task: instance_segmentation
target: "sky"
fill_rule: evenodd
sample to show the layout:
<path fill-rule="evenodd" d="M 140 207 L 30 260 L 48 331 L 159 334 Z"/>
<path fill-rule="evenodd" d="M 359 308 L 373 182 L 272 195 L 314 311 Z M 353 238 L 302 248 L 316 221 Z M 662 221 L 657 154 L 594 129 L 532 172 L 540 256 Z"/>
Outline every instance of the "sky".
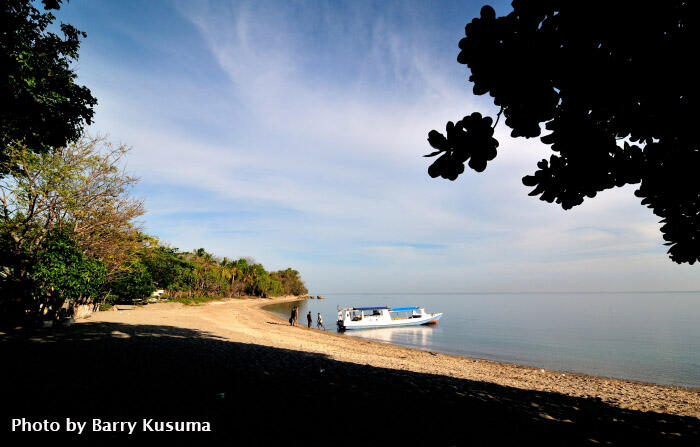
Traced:
<path fill-rule="evenodd" d="M 72 0 L 55 15 L 87 33 L 75 66 L 81 83 L 89 87 L 99 102 L 90 134 L 107 134 L 112 142 L 131 146 L 127 169 L 142 180 L 132 193 L 144 200 L 147 212 L 139 221 L 147 232 L 184 251 L 202 247 L 220 257 L 252 257 L 270 270 L 292 267 L 300 271 L 311 293 L 390 292 L 508 292 L 700 290 L 698 267 L 674 264 L 666 256 L 657 218 L 633 196 L 634 185 L 605 192 L 568 212 L 530 196 L 520 178 L 535 171 L 537 162 L 551 153 L 538 139 L 512 139 L 502 121 L 496 129 L 500 153 L 482 174 L 469 169 L 455 182 L 428 177 L 428 132 L 476 111 L 495 117 L 497 110 L 488 97 L 472 95 L 466 67 L 455 62 L 465 24 L 478 15 L 482 2 L 387 1 L 383 2 L 261 1 L 137 1 L 103 2 Z M 490 3 L 499 15 L 510 12 L 509 2 Z"/>

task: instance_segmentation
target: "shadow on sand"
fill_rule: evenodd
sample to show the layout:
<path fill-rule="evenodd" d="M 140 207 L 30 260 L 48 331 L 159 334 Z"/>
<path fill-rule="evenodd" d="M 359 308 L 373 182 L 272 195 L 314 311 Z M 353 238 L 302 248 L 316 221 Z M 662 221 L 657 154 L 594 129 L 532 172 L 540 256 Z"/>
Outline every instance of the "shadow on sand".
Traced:
<path fill-rule="evenodd" d="M 253 439 L 252 446 L 309 439 L 308 445 L 331 444 L 340 445 L 525 445 L 531 442 L 541 445 L 700 445 L 700 419 L 626 410 L 592 399 L 575 398 L 554 393 L 530 391 L 443 376 L 384 369 L 336 361 L 322 355 L 232 342 L 204 332 L 173 327 L 100 323 L 85 323 L 66 328 L 42 331 L 4 330 L 0 336 L 3 384 L 1 393 L 3 425 L 1 438 L 20 437 L 25 440 L 55 440 L 61 436 L 92 442 L 135 440 L 185 440 L 243 445 L 242 439 Z M 211 422 L 213 433 L 134 433 L 86 433 L 79 437 L 73 434 L 10 433 L 10 419 L 19 417 L 35 420 L 92 420 L 139 421 L 144 417 L 158 420 Z"/>

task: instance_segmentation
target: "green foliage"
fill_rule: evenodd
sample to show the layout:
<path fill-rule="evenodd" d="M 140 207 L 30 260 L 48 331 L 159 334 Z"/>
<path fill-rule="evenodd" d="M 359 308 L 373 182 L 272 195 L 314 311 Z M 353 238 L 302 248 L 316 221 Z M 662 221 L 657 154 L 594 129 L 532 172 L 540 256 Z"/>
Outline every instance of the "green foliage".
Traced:
<path fill-rule="evenodd" d="M 289 269 L 273 272 L 271 275 L 280 281 L 282 285 L 284 295 L 292 295 L 299 296 L 308 294 L 308 290 L 302 280 L 298 271 L 288 268 Z"/>
<path fill-rule="evenodd" d="M 284 294 L 284 288 L 280 280 L 267 272 L 261 264 L 250 264 L 244 259 L 240 259 L 233 264 L 235 269 L 235 280 L 239 285 L 241 292 L 247 295 L 264 297 L 277 296 Z"/>
<path fill-rule="evenodd" d="M 213 301 L 220 299 L 220 297 L 214 296 L 203 296 L 196 295 L 192 296 L 178 296 L 170 300 L 172 301 L 181 303 L 185 305 L 198 305 Z"/>
<path fill-rule="evenodd" d="M 154 243 L 152 238 L 141 235 L 141 247 L 132 257 L 130 264 L 109 280 L 104 264 L 83 252 L 73 232 L 55 229 L 51 231 L 44 237 L 38 250 L 24 253 L 21 261 L 13 261 L 14 268 L 26 269 L 24 276 L 0 274 L 0 284 L 5 283 L 1 289 L 8 293 L 13 279 L 21 278 L 12 296 L 20 297 L 19 312 L 29 311 L 36 316 L 44 309 L 49 309 L 48 317 L 53 317 L 66 302 L 70 304 L 94 303 L 105 311 L 115 304 L 133 303 L 137 299 L 148 297 L 157 288 L 166 289 L 166 294 L 171 300 L 189 305 L 194 305 L 225 297 L 250 296 L 271 297 L 289 294 L 302 295 L 308 293 L 297 271 L 290 268 L 270 273 L 260 264 L 243 258 L 233 261 L 218 258 L 202 249 L 186 253 Z M 7 238 L 0 225 L 0 243 Z M 5 257 L 10 253 L 3 249 L 0 253 Z M 11 264 L 3 259 L 3 265 Z M 12 304 L 11 300 L 1 304 Z"/>
<path fill-rule="evenodd" d="M 107 299 L 106 299 L 101 302 L 100 303 L 98 306 L 99 311 L 107 311 L 113 308 L 114 305 L 113 302 Z"/>
<path fill-rule="evenodd" d="M 135 180 L 119 168 L 119 160 L 128 152 L 124 146 L 113 148 L 107 143 L 102 147 L 100 138 L 81 138 L 79 142 L 47 153 L 35 153 L 22 143 L 8 147 L 4 159 L 0 159 L 0 172 L 7 172 L 0 179 L 0 314 L 35 316 L 49 308 L 53 316 L 64 303 L 106 304 L 127 303 L 150 296 L 155 289 L 165 289 L 171 297 L 184 302 L 198 302 L 204 299 L 245 295 L 267 297 L 289 294 L 305 294 L 306 290 L 297 272 L 291 269 L 270 273 L 260 263 L 244 258 L 233 261 L 218 258 L 202 248 L 186 253 L 160 245 L 157 240 L 137 231 L 132 220 L 143 213 L 142 204 L 127 194 Z"/>
<path fill-rule="evenodd" d="M 2 266 L 7 267 L 10 275 L 21 276 L 24 269 L 12 261 L 23 259 L 41 245 L 45 237 L 54 229 L 71 232 L 85 253 L 104 262 L 110 276 L 130 264 L 132 252 L 138 247 L 133 219 L 144 213 L 141 202 L 129 196 L 130 189 L 136 181 L 120 168 L 121 161 L 129 149 L 123 146 L 113 147 L 102 138 L 82 138 L 78 142 L 45 154 L 36 154 L 23 144 L 7 146 L 4 159 L 0 159 L 0 172 L 7 172 L 0 179 L 0 233 L 4 235 L 2 248 L 5 252 Z"/>
<path fill-rule="evenodd" d="M 178 253 L 177 250 L 158 247 L 143 258 L 151 260 L 149 265 L 160 266 L 159 271 L 168 272 L 158 284 L 176 299 L 194 299 L 194 297 L 232 297 L 244 295 L 266 297 L 280 296 L 286 294 L 302 295 L 307 293 L 297 271 L 291 269 L 270 273 L 261 264 L 242 258 L 231 262 L 228 258 L 220 259 L 200 248 L 191 253 Z"/>
<path fill-rule="evenodd" d="M 30 296 L 31 302 L 30 307 L 37 306 L 50 309 L 53 314 L 57 313 L 64 303 L 81 304 L 93 297 L 100 297 L 103 293 L 103 288 L 106 278 L 106 270 L 103 264 L 97 260 L 89 258 L 82 252 L 70 233 L 63 231 L 54 231 L 46 240 L 37 254 L 29 276 L 33 285 Z"/>
<path fill-rule="evenodd" d="M 60 24 L 61 36 L 47 30 L 56 18 L 52 13 L 39 11 L 31 2 L 24 0 L 5 0 L 0 7 L 0 22 L 3 28 L 0 34 L 0 152 L 0 160 L 4 155 L 5 147 L 21 141 L 36 152 L 46 152 L 78 139 L 85 124 L 91 124 L 97 101 L 88 89 L 75 83 L 77 75 L 71 65 L 77 60 L 81 37 L 87 36 L 69 24 Z M 61 1 L 43 1 L 46 10 L 59 9 Z"/>
<path fill-rule="evenodd" d="M 156 288 L 171 289 L 180 289 L 186 286 L 190 282 L 188 275 L 192 268 L 191 264 L 179 256 L 177 249 L 160 246 L 155 247 L 146 249 L 141 253 L 141 262 L 147 269 Z"/>
<path fill-rule="evenodd" d="M 131 271 L 131 265 L 139 259 L 133 256 L 140 246 L 132 220 L 143 213 L 142 204 L 127 194 L 135 181 L 120 168 L 120 161 L 128 149 L 122 146 L 114 148 L 99 138 L 81 138 L 79 142 L 44 153 L 36 153 L 23 144 L 8 145 L 0 164 L 0 199 L 0 313 L 21 316 L 50 308 L 55 310 L 61 302 L 98 303 L 104 295 L 103 283 L 115 280 L 115 275 Z M 135 284 L 132 289 L 151 287 L 143 277 L 140 284 Z"/>
<path fill-rule="evenodd" d="M 138 258 L 129 268 L 119 273 L 113 281 L 109 285 L 110 293 L 115 295 L 114 303 L 124 303 L 150 296 L 156 289 L 153 278 L 147 266 Z"/>

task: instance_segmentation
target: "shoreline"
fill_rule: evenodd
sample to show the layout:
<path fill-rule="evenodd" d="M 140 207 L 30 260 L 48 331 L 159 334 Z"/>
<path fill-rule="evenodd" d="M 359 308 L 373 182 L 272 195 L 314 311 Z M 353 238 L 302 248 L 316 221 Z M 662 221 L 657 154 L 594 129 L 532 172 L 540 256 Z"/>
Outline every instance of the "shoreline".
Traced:
<path fill-rule="evenodd" d="M 647 382 L 641 380 L 627 379 L 608 376 L 603 376 L 566 370 L 558 370 L 523 364 L 499 360 L 495 360 L 482 357 L 468 356 L 447 352 L 427 349 L 423 349 L 419 347 L 399 344 L 387 341 L 377 340 L 366 338 L 356 338 L 354 339 L 387 345 L 418 351 L 430 353 L 433 355 L 440 354 L 438 355 L 453 357 L 457 359 L 466 359 L 471 361 L 484 362 L 488 362 L 497 365 L 530 369 L 536 372 L 542 370 L 549 373 L 570 375 L 574 376 L 611 381 L 618 381 L 645 386 L 653 386 L 684 390 L 692 392 L 700 393 L 700 387 L 696 387 Z M 288 325 L 288 321 L 275 312 L 263 308 L 277 303 L 266 303 L 259 306 L 260 310 L 264 311 Z M 324 332 L 329 335 L 354 338 L 352 336 L 341 335 L 336 332 Z M 289 300 L 292 301 L 300 301 L 304 299 Z M 304 326 L 298 326 L 304 329 L 309 329 Z M 325 333 L 314 328 L 313 330 L 323 333 Z M 696 417 L 700 418 L 700 414 Z"/>
<path fill-rule="evenodd" d="M 219 300 L 195 306 L 187 306 L 177 303 L 159 303 L 129 310 L 97 312 L 87 319 L 79 321 L 78 325 L 98 322 L 136 324 L 159 324 L 203 331 L 227 340 L 323 355 L 333 360 L 386 369 L 444 376 L 452 378 L 483 382 L 530 391 L 552 393 L 594 400 L 627 410 L 647 411 L 700 418 L 700 389 L 687 388 L 543 369 L 489 360 L 439 353 L 300 327 L 291 327 L 287 320 L 263 307 L 280 302 L 299 301 L 298 296 L 267 299 L 245 298 Z"/>

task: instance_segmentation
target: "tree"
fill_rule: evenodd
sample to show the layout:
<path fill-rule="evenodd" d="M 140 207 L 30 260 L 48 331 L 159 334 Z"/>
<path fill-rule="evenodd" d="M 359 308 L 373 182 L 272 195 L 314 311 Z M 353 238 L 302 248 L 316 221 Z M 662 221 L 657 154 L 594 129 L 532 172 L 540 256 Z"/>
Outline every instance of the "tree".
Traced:
<path fill-rule="evenodd" d="M 157 245 L 153 247 L 149 247 L 140 254 L 141 262 L 146 266 L 155 286 L 164 289 L 172 289 L 176 290 L 182 287 L 182 280 L 192 269 L 191 265 L 186 261 L 180 257 L 177 249 Z"/>
<path fill-rule="evenodd" d="M 63 147 L 79 138 L 85 124 L 91 124 L 97 101 L 86 87 L 76 84 L 76 74 L 71 64 L 77 61 L 80 39 L 87 35 L 68 24 L 60 24 L 61 36 L 47 30 L 55 19 L 50 10 L 58 10 L 62 0 L 43 0 L 46 12 L 41 12 L 27 0 L 5 0 L 0 7 L 0 22 L 2 26 L 0 33 L 0 161 L 4 158 L 6 147 L 20 143 L 37 152 L 47 152 L 56 147 Z"/>
<path fill-rule="evenodd" d="M 286 295 L 292 295 L 299 296 L 308 294 L 308 291 L 301 278 L 299 272 L 290 268 L 271 273 L 272 277 L 280 281 L 283 287 L 283 293 Z"/>
<path fill-rule="evenodd" d="M 284 292 L 283 286 L 280 280 L 270 275 L 264 268 L 262 264 L 253 264 L 252 267 L 253 279 L 249 293 L 254 296 L 269 297 L 282 295 Z"/>
<path fill-rule="evenodd" d="M 697 3 L 680 0 L 650 3 L 623 1 L 594 5 L 584 2 L 568 2 L 563 0 L 529 1 L 513 0 L 513 12 L 499 18 L 488 5 L 466 26 L 457 61 L 470 67 L 474 95 L 490 94 L 499 110 L 496 122 L 475 112 L 456 122 L 447 123 L 445 135 L 433 130 L 428 135 L 429 144 L 437 150 L 426 157 L 439 156 L 428 169 L 430 176 L 454 180 L 464 171 L 464 162 L 479 173 L 496 157 L 498 142 L 493 137 L 493 129 L 502 115 L 513 137 L 540 137 L 543 127 L 549 132 L 540 139 L 555 152 L 549 159 L 540 161 L 536 172 L 523 178 L 524 185 L 534 188 L 530 194 L 569 209 L 605 190 L 629 184 L 641 184 L 634 194 L 662 220 L 662 231 L 670 257 L 674 262 L 691 264 L 700 259 L 700 178 L 695 171 L 700 164 L 698 134 L 693 127 L 697 103 L 694 54 L 697 41 Z"/>
<path fill-rule="evenodd" d="M 117 273 L 108 285 L 110 294 L 114 295 L 119 303 L 130 303 L 134 300 L 144 298 L 150 296 L 156 289 L 153 278 L 146 264 L 141 261 L 141 259 L 136 258 L 128 267 Z"/>
<path fill-rule="evenodd" d="M 71 307 L 78 304 L 87 304 L 102 297 L 104 292 L 103 287 L 106 280 L 107 272 L 103 264 L 99 261 L 83 254 L 70 232 L 61 230 L 53 230 L 49 236 L 45 238 L 32 266 L 30 274 L 32 285 L 25 299 L 29 301 L 23 308 L 30 310 L 37 310 L 41 309 L 51 318 L 55 318 L 62 307 L 66 302 Z"/>
<path fill-rule="evenodd" d="M 105 272 L 105 280 L 112 280 L 114 275 L 129 268 L 139 247 L 139 234 L 132 220 L 144 213 L 141 202 L 131 197 L 129 192 L 136 179 L 127 175 L 120 167 L 122 157 L 129 151 L 125 146 L 113 147 L 100 138 L 84 138 L 64 148 L 57 148 L 53 152 L 37 154 L 21 144 L 8 147 L 7 156 L 0 164 L 0 169 L 8 173 L 0 179 L 0 299 L 5 300 L 26 300 L 33 292 L 37 278 L 35 266 L 41 262 L 41 257 L 56 235 L 67 235 L 77 247 L 83 257 L 100 263 Z"/>

